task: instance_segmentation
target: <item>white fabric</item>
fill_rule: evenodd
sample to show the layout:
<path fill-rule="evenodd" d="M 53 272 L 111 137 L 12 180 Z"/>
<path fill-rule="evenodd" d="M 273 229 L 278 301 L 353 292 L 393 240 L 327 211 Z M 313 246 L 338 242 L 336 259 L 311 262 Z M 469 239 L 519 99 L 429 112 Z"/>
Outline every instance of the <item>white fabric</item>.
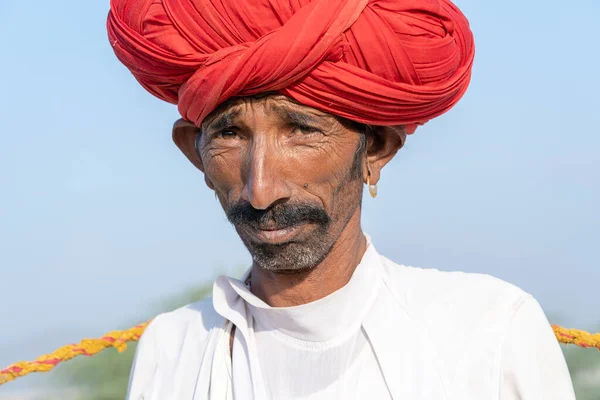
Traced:
<path fill-rule="evenodd" d="M 372 306 L 381 281 L 381 269 L 370 267 L 378 256 L 371 245 L 367 250 L 349 283 L 343 288 L 320 300 L 299 306 L 283 308 L 272 308 L 255 296 L 237 280 L 227 280 L 231 288 L 246 301 L 248 312 L 252 316 L 255 346 L 259 355 L 259 369 L 268 399 L 332 399 L 371 398 L 386 400 L 391 398 L 376 357 L 361 323 Z M 305 371 L 311 371 L 309 378 Z"/>
<path fill-rule="evenodd" d="M 212 298 L 157 317 L 146 330 L 139 344 L 131 376 L 128 400 L 315 399 L 508 400 L 575 400 L 574 393 L 564 358 L 543 311 L 533 297 L 512 285 L 486 275 L 420 269 L 398 265 L 379 255 L 370 243 L 366 252 L 350 281 L 344 288 L 316 302 L 289 308 L 271 308 L 249 292 L 241 281 L 220 276 L 215 283 Z M 232 361 L 229 352 L 229 333 L 232 324 L 236 325 Z"/>

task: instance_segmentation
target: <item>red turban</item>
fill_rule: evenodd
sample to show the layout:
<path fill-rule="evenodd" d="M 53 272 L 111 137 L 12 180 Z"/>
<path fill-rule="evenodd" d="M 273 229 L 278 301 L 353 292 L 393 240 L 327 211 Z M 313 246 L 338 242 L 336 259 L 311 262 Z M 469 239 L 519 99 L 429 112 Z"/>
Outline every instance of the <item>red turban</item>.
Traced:
<path fill-rule="evenodd" d="M 473 39 L 467 19 L 450 0 L 112 0 L 107 23 L 109 38 L 117 56 L 130 70 L 143 87 L 159 98 L 178 105 L 182 117 L 199 125 L 219 104 L 232 97 L 276 91 L 286 95 L 305 105 L 361 123 L 376 125 L 405 125 L 410 134 L 416 126 L 444 113 L 459 101 L 469 84 L 474 53 Z"/>

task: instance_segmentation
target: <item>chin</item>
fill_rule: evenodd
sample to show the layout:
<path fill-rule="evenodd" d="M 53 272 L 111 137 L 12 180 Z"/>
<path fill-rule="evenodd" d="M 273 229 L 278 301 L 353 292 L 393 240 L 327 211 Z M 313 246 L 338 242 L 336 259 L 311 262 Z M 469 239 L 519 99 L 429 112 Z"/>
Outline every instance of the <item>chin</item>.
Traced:
<path fill-rule="evenodd" d="M 327 235 L 319 235 L 318 240 L 309 240 L 301 242 L 292 242 L 281 244 L 269 244 L 247 243 L 245 244 L 252 256 L 254 265 L 264 270 L 277 273 L 286 274 L 295 274 L 309 271 L 315 268 L 327 257 L 333 246 L 334 241 L 326 240 L 331 237 Z"/>

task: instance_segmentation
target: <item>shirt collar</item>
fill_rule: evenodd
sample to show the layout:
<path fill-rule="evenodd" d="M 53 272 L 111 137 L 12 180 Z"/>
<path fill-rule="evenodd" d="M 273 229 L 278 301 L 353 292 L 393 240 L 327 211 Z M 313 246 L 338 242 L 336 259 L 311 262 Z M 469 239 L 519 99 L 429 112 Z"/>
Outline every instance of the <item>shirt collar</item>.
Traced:
<path fill-rule="evenodd" d="M 310 303 L 291 307 L 271 307 L 253 294 L 243 282 L 250 272 L 248 271 L 241 280 L 225 277 L 219 277 L 214 285 L 213 298 L 217 312 L 237 325 L 244 320 L 244 325 L 249 326 L 248 318 L 254 318 L 259 326 L 265 329 L 273 329 L 297 339 L 308 341 L 326 341 L 354 331 L 359 328 L 376 295 L 381 279 L 382 268 L 380 256 L 366 234 L 367 248 L 361 260 L 348 283 L 343 287 L 323 298 Z M 240 308 L 242 301 L 247 307 Z"/>

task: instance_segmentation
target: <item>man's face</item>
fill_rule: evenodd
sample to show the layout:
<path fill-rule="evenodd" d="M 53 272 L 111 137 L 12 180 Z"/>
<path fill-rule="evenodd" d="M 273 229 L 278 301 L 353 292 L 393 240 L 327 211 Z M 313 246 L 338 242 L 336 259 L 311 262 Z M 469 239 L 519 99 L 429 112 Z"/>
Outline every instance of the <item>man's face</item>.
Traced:
<path fill-rule="evenodd" d="M 196 143 L 208 184 L 213 188 L 228 217 L 251 254 L 255 265 L 269 271 L 288 272 L 305 270 L 315 267 L 325 258 L 353 215 L 359 215 L 362 193 L 364 150 L 364 137 L 357 127 L 353 127 L 328 114 L 296 103 L 281 95 L 273 95 L 265 97 L 236 99 L 216 110 L 202 123 L 202 131 Z"/>

